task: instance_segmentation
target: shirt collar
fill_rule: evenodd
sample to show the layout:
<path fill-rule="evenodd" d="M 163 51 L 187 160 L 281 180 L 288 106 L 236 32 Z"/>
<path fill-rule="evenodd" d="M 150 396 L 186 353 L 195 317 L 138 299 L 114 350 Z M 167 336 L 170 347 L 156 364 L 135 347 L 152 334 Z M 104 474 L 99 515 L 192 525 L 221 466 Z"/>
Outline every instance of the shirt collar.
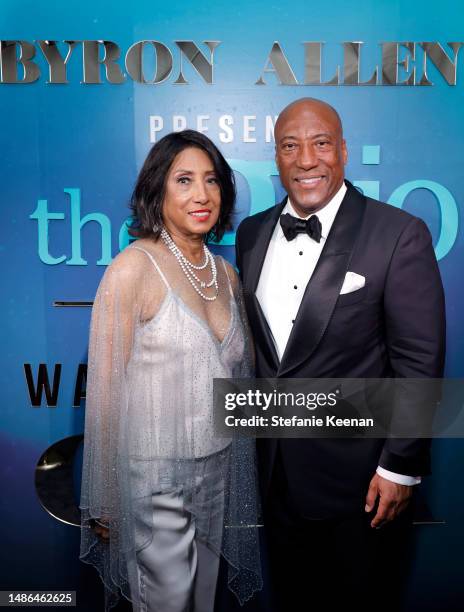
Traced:
<path fill-rule="evenodd" d="M 345 182 L 343 182 L 340 188 L 329 202 L 321 209 L 316 213 L 322 227 L 322 237 L 325 241 L 329 233 L 336 215 L 347 190 Z M 288 198 L 285 206 L 281 214 L 285 214 L 287 213 L 295 217 L 300 218 L 292 206 L 290 198 Z M 279 235 L 284 236 L 279 222 L 278 226 L 279 230 Z M 306 219 L 311 218 L 311 214 L 304 218 Z"/>

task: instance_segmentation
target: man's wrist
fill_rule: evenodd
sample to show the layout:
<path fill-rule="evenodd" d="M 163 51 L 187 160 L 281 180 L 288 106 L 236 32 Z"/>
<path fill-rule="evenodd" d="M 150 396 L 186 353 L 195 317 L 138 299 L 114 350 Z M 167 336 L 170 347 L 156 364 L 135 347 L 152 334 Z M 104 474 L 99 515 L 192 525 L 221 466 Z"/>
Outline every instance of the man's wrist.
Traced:
<path fill-rule="evenodd" d="M 378 475 L 397 484 L 409 486 L 413 486 L 421 483 L 421 476 L 412 476 L 401 474 L 387 470 L 379 465 L 376 471 Z"/>

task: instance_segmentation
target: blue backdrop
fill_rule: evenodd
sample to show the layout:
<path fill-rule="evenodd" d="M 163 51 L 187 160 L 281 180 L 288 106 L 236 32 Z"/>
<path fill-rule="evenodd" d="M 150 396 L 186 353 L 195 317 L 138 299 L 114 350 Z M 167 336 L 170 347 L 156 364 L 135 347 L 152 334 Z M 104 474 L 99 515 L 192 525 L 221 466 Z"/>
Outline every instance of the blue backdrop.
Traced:
<path fill-rule="evenodd" d="M 423 41 L 439 42 L 451 61 L 455 56 L 447 42 L 461 40 L 464 11 L 460 2 L 352 0 L 318 4 L 296 0 L 291 3 L 260 2 L 206 3 L 141 1 L 137 3 L 90 1 L 60 3 L 2 0 L 1 39 L 30 41 L 41 76 L 31 83 L 0 83 L 0 132 L 3 154 L 0 167 L 3 299 L 0 306 L 2 321 L 2 406 L 0 416 L 0 523 L 2 530 L 0 589 L 77 589 L 79 610 L 99 610 L 93 573 L 78 562 L 78 529 L 55 519 L 41 507 L 34 485 L 35 465 L 44 451 L 55 442 L 83 431 L 84 403 L 73 407 L 78 364 L 85 363 L 90 309 L 56 307 L 54 301 L 91 301 L 106 265 L 125 243 L 123 224 L 129 212 L 127 206 L 135 178 L 152 142 L 179 125 L 203 129 L 219 145 L 236 172 L 239 190 L 237 222 L 248 214 L 269 207 L 283 195 L 274 164 L 270 122 L 288 102 L 302 96 L 318 96 L 335 106 L 342 116 L 349 153 L 347 177 L 369 194 L 421 216 L 431 229 L 446 291 L 448 326 L 446 376 L 464 377 L 463 290 L 461 264 L 464 248 L 461 211 L 464 193 L 461 175 L 464 132 L 464 57 L 458 55 L 456 84 L 449 84 L 430 58 L 425 58 L 430 86 L 343 86 L 343 42 L 362 41 L 360 79 L 368 81 L 377 65 L 381 81 L 382 42 L 415 41 L 415 62 L 404 45 L 399 49 L 399 62 L 409 55 L 409 67 L 398 66 L 398 81 L 406 80 L 414 67 L 417 84 L 423 74 Z M 435 443 L 433 475 L 423 486 L 434 523 L 416 527 L 418 537 L 409 598 L 411 610 L 459 610 L 463 603 L 464 494 L 460 485 L 464 454 L 462 440 L 440 440 Z M 49 68 L 37 40 L 107 40 L 119 45 L 121 72 L 126 52 L 135 42 L 157 40 L 172 52 L 172 70 L 160 84 L 140 84 L 128 75 L 122 84 L 109 83 L 101 66 L 101 84 L 82 83 L 90 76 L 84 74 L 82 43 L 77 42 L 67 64 L 67 84 L 49 84 Z M 35 382 L 40 364 L 45 362 L 51 380 L 55 364 L 63 364 L 56 407 L 48 406 L 44 395 L 40 406 L 32 407 L 23 365 L 29 363 Z M 214 83 L 208 84 L 184 56 L 181 67 L 187 84 L 173 83 L 179 76 L 181 51 L 175 41 L 193 41 L 208 60 L 212 57 L 204 41 L 221 41 L 214 51 Z M 340 64 L 340 86 L 305 85 L 305 42 L 325 42 L 322 52 L 322 80 L 330 80 Z M 278 74 L 264 70 L 273 42 L 277 40 L 299 85 L 282 85 Z M 155 67 L 153 47 L 148 44 L 143 53 L 145 79 L 151 79 Z M 217 248 L 233 261 L 233 232 Z M 2 80 L 7 80 L 5 54 L 2 60 Z M 58 48 L 64 57 L 69 46 L 60 42 Z M 255 84 L 261 76 L 266 84 Z"/>

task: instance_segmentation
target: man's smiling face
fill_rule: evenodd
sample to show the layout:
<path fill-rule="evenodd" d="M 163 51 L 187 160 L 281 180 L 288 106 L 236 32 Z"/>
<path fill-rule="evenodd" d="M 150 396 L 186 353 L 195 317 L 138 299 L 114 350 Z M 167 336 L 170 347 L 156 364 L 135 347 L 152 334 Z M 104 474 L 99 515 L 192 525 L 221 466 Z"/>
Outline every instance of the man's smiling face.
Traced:
<path fill-rule="evenodd" d="M 292 104 L 282 111 L 275 126 L 276 159 L 281 181 L 289 196 L 293 206 L 300 216 L 304 217 L 321 209 L 328 203 L 342 185 L 344 177 L 344 166 L 347 160 L 346 145 L 342 135 L 342 127 L 338 116 L 330 106 L 315 100 L 305 99 Z"/>

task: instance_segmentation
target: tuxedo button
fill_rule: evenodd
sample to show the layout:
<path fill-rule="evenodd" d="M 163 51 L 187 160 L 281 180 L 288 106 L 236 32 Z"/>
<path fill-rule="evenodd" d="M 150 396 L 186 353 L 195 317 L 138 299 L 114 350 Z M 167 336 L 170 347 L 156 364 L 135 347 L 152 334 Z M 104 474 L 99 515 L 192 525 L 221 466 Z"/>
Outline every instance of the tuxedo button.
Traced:
<path fill-rule="evenodd" d="M 300 251 L 299 254 L 301 257 L 303 255 L 303 251 Z"/>
<path fill-rule="evenodd" d="M 298 288 L 297 285 L 294 285 L 294 289 L 296 290 Z"/>

